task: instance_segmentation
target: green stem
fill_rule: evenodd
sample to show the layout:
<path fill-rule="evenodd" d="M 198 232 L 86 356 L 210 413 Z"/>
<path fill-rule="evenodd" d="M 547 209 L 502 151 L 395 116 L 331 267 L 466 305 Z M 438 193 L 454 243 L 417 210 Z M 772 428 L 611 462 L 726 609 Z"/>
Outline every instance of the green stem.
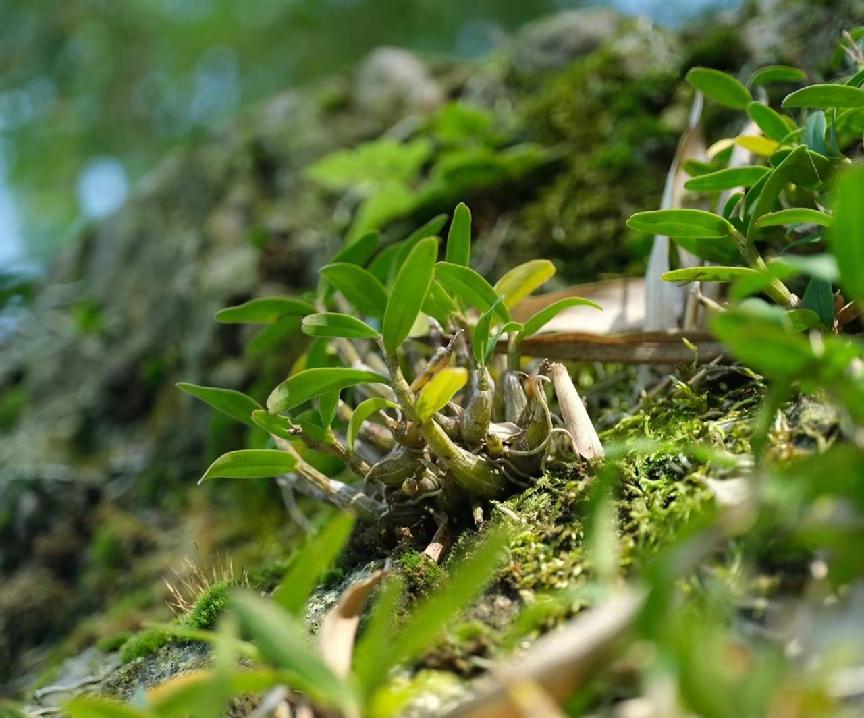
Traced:
<path fill-rule="evenodd" d="M 760 272 L 768 271 L 767 265 L 750 238 L 745 238 L 741 233 L 734 231 L 733 238 L 742 256 L 750 267 Z M 771 280 L 764 290 L 769 297 L 779 304 L 787 308 L 796 308 L 799 303 L 798 297 L 790 291 L 782 281 L 776 278 Z"/>

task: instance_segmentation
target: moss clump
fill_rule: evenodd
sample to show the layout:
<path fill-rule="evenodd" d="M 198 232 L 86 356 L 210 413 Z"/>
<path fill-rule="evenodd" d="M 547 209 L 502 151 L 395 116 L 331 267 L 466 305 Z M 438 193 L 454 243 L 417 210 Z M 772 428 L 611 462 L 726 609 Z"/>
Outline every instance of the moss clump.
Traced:
<path fill-rule="evenodd" d="M 145 657 L 154 653 L 160 648 L 166 645 L 172 641 L 172 635 L 160 629 L 146 629 L 135 634 L 128 638 L 119 649 L 122 663 L 128 663 L 136 659 Z"/>
<path fill-rule="evenodd" d="M 235 584 L 223 581 L 214 584 L 207 588 L 198 598 L 190 611 L 181 621 L 183 625 L 190 628 L 205 629 L 212 628 L 227 606 L 229 589 Z"/>
<path fill-rule="evenodd" d="M 421 552 L 410 550 L 400 556 L 397 562 L 397 567 L 405 582 L 405 591 L 407 599 L 411 602 L 434 591 L 442 585 L 446 579 L 447 574 L 445 570 Z"/>
<path fill-rule="evenodd" d="M 121 632 L 107 636 L 101 639 L 95 644 L 97 649 L 104 653 L 111 653 L 119 650 L 128 642 L 132 635 L 129 631 L 122 631 Z"/>

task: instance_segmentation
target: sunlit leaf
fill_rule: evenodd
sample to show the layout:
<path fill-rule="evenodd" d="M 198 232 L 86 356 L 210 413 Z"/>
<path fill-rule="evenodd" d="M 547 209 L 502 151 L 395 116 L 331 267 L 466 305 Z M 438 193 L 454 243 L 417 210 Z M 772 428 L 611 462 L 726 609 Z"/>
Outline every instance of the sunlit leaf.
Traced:
<path fill-rule="evenodd" d="M 71 718 L 159 718 L 155 714 L 132 706 L 110 698 L 100 696 L 83 694 L 78 696 L 64 706 L 64 713 Z"/>
<path fill-rule="evenodd" d="M 435 275 L 438 281 L 448 290 L 467 304 L 475 307 L 483 312 L 494 306 L 499 297 L 495 290 L 482 276 L 475 271 L 467 267 L 446 262 L 438 262 L 435 267 Z M 502 302 L 495 311 L 502 320 L 508 321 L 510 317 L 506 306 Z"/>
<path fill-rule="evenodd" d="M 202 401 L 218 411 L 236 420 L 249 426 L 253 426 L 251 415 L 253 411 L 262 408 L 260 404 L 252 398 L 238 391 L 216 387 L 201 386 L 189 383 L 181 382 L 175 385 L 182 391 Z"/>
<path fill-rule="evenodd" d="M 753 99 L 749 91 L 740 81 L 728 74 L 711 68 L 697 67 L 690 70 L 686 76 L 687 81 L 695 88 L 700 91 L 708 98 L 719 104 L 736 109 L 743 110 L 747 105 Z"/>
<path fill-rule="evenodd" d="M 752 102 L 747 105 L 747 114 L 756 124 L 767 138 L 779 142 L 783 141 L 792 129 L 786 121 L 784 117 L 768 106 L 758 102 Z"/>
<path fill-rule="evenodd" d="M 843 108 L 864 108 L 864 89 L 843 84 L 815 84 L 798 90 L 788 95 L 782 102 L 782 108 L 799 108 L 820 109 Z"/>
<path fill-rule="evenodd" d="M 831 249 L 837 260 L 840 271 L 840 283 L 848 296 L 860 302 L 864 301 L 864 166 L 855 166 L 847 169 L 839 176 L 835 189 L 834 211 L 835 223 L 829 232 L 829 242 Z"/>
<path fill-rule="evenodd" d="M 272 324 L 282 317 L 291 315 L 302 316 L 314 312 L 315 308 L 312 304 L 306 301 L 290 297 L 264 297 L 250 300 L 242 304 L 222 309 L 216 313 L 216 320 L 222 323 L 235 323 Z"/>
<path fill-rule="evenodd" d="M 527 261 L 510 270 L 496 282 L 494 289 L 497 294 L 503 297 L 505 306 L 510 309 L 537 289 L 554 276 L 556 270 L 551 261 L 543 259 Z"/>
<path fill-rule="evenodd" d="M 463 203 L 459 203 L 454 212 L 447 239 L 446 254 L 446 260 L 451 263 L 468 266 L 470 260 L 471 240 L 471 214 L 469 208 Z"/>
<path fill-rule="evenodd" d="M 395 631 L 399 605 L 403 599 L 404 581 L 397 575 L 385 579 L 369 617 L 366 628 L 362 634 L 355 649 L 354 672 L 360 689 L 365 696 L 369 696 L 377 685 L 385 681 L 387 676 L 382 674 L 379 668 L 387 659 L 387 655 L 391 650 L 392 642 Z"/>
<path fill-rule="evenodd" d="M 773 83 L 789 83 L 802 82 L 806 80 L 806 73 L 798 68 L 785 65 L 769 65 L 756 70 L 749 79 L 747 84 L 751 86 L 758 86 Z"/>
<path fill-rule="evenodd" d="M 421 421 L 426 421 L 447 404 L 457 392 L 461 390 L 467 382 L 468 374 L 466 369 L 462 367 L 448 367 L 439 371 L 422 389 L 416 403 L 416 411 Z"/>
<path fill-rule="evenodd" d="M 577 306 L 588 306 L 602 311 L 602 307 L 594 302 L 590 300 L 579 297 L 569 297 L 557 301 L 544 308 L 536 313 L 525 322 L 521 332 L 524 337 L 532 336 L 542 329 L 545 325 L 561 312 L 569 308 Z"/>
<path fill-rule="evenodd" d="M 323 576 L 332 566 L 350 538 L 355 522 L 353 515 L 344 512 L 328 522 L 320 532 L 294 553 L 290 567 L 272 596 L 283 609 L 298 617 L 302 617 L 306 602 Z"/>
<path fill-rule="evenodd" d="M 198 482 L 216 478 L 262 478 L 275 477 L 291 471 L 296 465 L 296 457 L 284 451 L 275 449 L 249 449 L 233 451 L 224 454 L 213 462 Z"/>
<path fill-rule="evenodd" d="M 791 208 L 761 215 L 755 225 L 760 228 L 765 227 L 808 223 L 828 227 L 832 226 L 834 222 L 833 217 L 815 209 L 803 208 Z"/>
<path fill-rule="evenodd" d="M 340 391 L 335 391 L 320 395 L 317 399 L 318 411 L 321 422 L 321 426 L 325 428 L 329 428 L 334 420 L 337 412 L 340 400 Z"/>
<path fill-rule="evenodd" d="M 438 243 L 436 237 L 427 237 L 420 240 L 407 256 L 399 269 L 391 291 L 382 325 L 382 331 L 385 347 L 388 352 L 394 352 L 408 336 L 421 309 L 433 279 L 438 249 Z"/>
<path fill-rule="evenodd" d="M 306 369 L 290 377 L 277 386 L 267 398 L 267 408 L 272 413 L 279 413 L 295 407 L 322 394 L 366 383 L 388 383 L 390 378 L 372 371 L 340 367 Z"/>
<path fill-rule="evenodd" d="M 352 449 L 364 421 L 377 412 L 389 408 L 398 408 L 397 404 L 382 397 L 372 397 L 360 403 L 353 411 L 347 432 L 347 446 Z"/>
<path fill-rule="evenodd" d="M 370 272 L 357 265 L 349 263 L 330 263 L 320 270 L 321 276 L 334 287 L 361 313 L 377 317 L 383 317 L 387 303 L 387 293 L 381 282 Z"/>
<path fill-rule="evenodd" d="M 764 157 L 770 157 L 776 152 L 779 146 L 778 142 L 769 138 L 757 135 L 740 135 L 735 139 L 735 143 L 741 147 L 757 155 Z"/>
<path fill-rule="evenodd" d="M 756 183 L 770 169 L 762 166 L 741 166 L 704 174 L 689 180 L 684 185 L 686 189 L 693 191 L 722 191 L 742 187 L 748 187 Z"/>
<path fill-rule="evenodd" d="M 627 225 L 633 229 L 644 232 L 672 237 L 717 238 L 727 238 L 733 233 L 734 229 L 728 221 L 718 215 L 705 211 L 693 209 L 671 209 L 665 210 L 646 211 L 634 214 L 627 220 Z"/>
<path fill-rule="evenodd" d="M 683 268 L 664 273 L 661 278 L 665 281 L 682 283 L 699 281 L 706 282 L 730 282 L 741 278 L 760 274 L 755 270 L 746 267 L 726 266 L 701 266 L 689 268 Z"/>
<path fill-rule="evenodd" d="M 373 328 L 361 320 L 346 314 L 331 312 L 311 314 L 304 317 L 301 327 L 303 332 L 309 336 L 331 338 L 338 337 L 375 339 L 379 333 Z"/>

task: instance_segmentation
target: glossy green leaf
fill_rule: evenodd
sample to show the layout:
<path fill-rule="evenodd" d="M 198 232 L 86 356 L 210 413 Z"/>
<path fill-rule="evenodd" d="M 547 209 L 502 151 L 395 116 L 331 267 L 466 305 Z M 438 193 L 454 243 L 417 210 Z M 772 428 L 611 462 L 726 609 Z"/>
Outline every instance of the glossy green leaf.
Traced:
<path fill-rule="evenodd" d="M 434 276 L 438 247 L 437 237 L 427 237 L 420 240 L 407 256 L 399 269 L 391 291 L 382 325 L 382 332 L 386 350 L 391 353 L 395 352 L 407 337 L 422 307 Z"/>
<path fill-rule="evenodd" d="M 386 310 L 387 298 L 387 292 L 381 282 L 370 272 L 357 265 L 348 263 L 332 263 L 323 267 L 320 271 L 321 276 L 336 289 L 361 313 L 381 318 Z"/>
<path fill-rule="evenodd" d="M 229 452 L 222 455 L 213 462 L 198 482 L 216 478 L 266 478 L 278 476 L 292 470 L 296 465 L 296 457 L 282 450 L 270 449 L 249 449 Z"/>
<path fill-rule="evenodd" d="M 828 327 L 833 326 L 834 314 L 834 299 L 832 283 L 820 278 L 811 278 L 805 290 L 802 300 L 802 308 L 811 310 L 816 314 L 821 325 Z"/>
<path fill-rule="evenodd" d="M 293 689 L 307 693 L 315 702 L 325 706 L 345 708 L 352 705 L 354 698 L 347 684 L 334 675 L 315 651 L 310 648 L 303 622 L 273 601 L 269 601 L 245 590 L 232 593 L 230 605 L 231 609 L 266 659 L 275 666 L 289 670 L 295 678 L 289 683 Z"/>
<path fill-rule="evenodd" d="M 528 296 L 554 276 L 556 270 L 554 265 L 551 261 L 544 259 L 527 261 L 515 267 L 503 275 L 494 286 L 496 293 L 503 297 L 504 304 L 508 309 L 512 309 L 520 301 Z"/>
<path fill-rule="evenodd" d="M 532 336 L 538 332 L 550 321 L 561 312 L 569 308 L 577 306 L 588 306 L 602 311 L 602 307 L 590 300 L 579 297 L 569 297 L 557 301 L 544 308 L 536 313 L 525 322 L 521 332 L 524 337 Z"/>
<path fill-rule="evenodd" d="M 746 267 L 732 266 L 717 266 L 711 265 L 673 270 L 662 275 L 663 281 L 682 283 L 699 281 L 704 282 L 730 282 L 738 279 L 760 274 L 755 270 Z"/>
<path fill-rule="evenodd" d="M 157 718 L 156 714 L 149 712 L 114 699 L 101 696 L 83 694 L 78 696 L 64 706 L 63 713 L 71 718 Z"/>
<path fill-rule="evenodd" d="M 272 413 L 279 413 L 295 407 L 325 393 L 367 383 L 389 383 L 389 378 L 371 371 L 341 367 L 328 367 L 303 370 L 285 380 L 272 391 L 267 400 L 267 408 Z"/>
<path fill-rule="evenodd" d="M 755 229 L 761 216 L 773 210 L 781 193 L 786 187 L 788 183 L 806 177 L 810 174 L 816 175 L 816 170 L 805 146 L 799 146 L 785 157 L 765 179 L 750 212 L 751 218 L 751 227 Z"/>
<path fill-rule="evenodd" d="M 343 513 L 330 520 L 318 533 L 309 538 L 305 544 L 293 554 L 290 566 L 279 585 L 274 592 L 273 597 L 280 606 L 294 616 L 302 618 L 308 599 L 326 572 L 330 570 L 347 543 L 355 526 L 355 518 L 351 514 Z"/>
<path fill-rule="evenodd" d="M 372 231 L 347 244 L 332 257 L 331 264 L 344 263 L 348 263 L 361 266 L 365 266 L 374 255 L 380 246 L 381 240 L 380 233 L 376 231 Z"/>
<path fill-rule="evenodd" d="M 423 306 L 423 312 L 437 319 L 442 325 L 446 325 L 450 317 L 461 310 L 458 305 L 437 279 L 433 279 L 430 289 Z"/>
<path fill-rule="evenodd" d="M 323 394 L 317 398 L 318 411 L 321 422 L 321 426 L 326 429 L 330 427 L 336 416 L 340 400 L 340 393 L 339 390 Z"/>
<path fill-rule="evenodd" d="M 296 435 L 292 430 L 294 425 L 290 420 L 284 417 L 272 414 L 263 409 L 253 411 L 252 416 L 253 423 L 264 431 L 287 441 L 297 441 Z"/>
<path fill-rule="evenodd" d="M 750 187 L 762 178 L 770 170 L 763 166 L 743 166 L 724 169 L 695 177 L 685 183 L 685 188 L 692 191 L 723 191 L 740 187 Z"/>
<path fill-rule="evenodd" d="M 475 325 L 472 337 L 472 350 L 475 361 L 480 365 L 485 365 L 491 350 L 489 347 L 489 337 L 491 329 L 491 325 L 499 304 L 503 300 L 500 296 L 494 305 L 486 311 L 480 318 Z"/>
<path fill-rule="evenodd" d="M 760 228 L 764 227 L 789 225 L 806 223 L 829 227 L 833 225 L 834 221 L 833 217 L 815 209 L 803 208 L 792 208 L 764 214 L 756 221 L 756 226 Z"/>
<path fill-rule="evenodd" d="M 743 110 L 752 99 L 750 92 L 740 81 L 728 74 L 711 68 L 697 67 L 690 70 L 686 76 L 687 81 L 696 89 L 701 91 L 706 97 L 720 104 L 734 109 Z"/>
<path fill-rule="evenodd" d="M 499 297 L 494 288 L 477 272 L 467 267 L 446 262 L 439 262 L 435 267 L 435 276 L 444 288 L 466 303 L 484 312 L 494 305 Z M 505 321 L 509 321 L 509 312 L 502 302 L 495 312 Z"/>
<path fill-rule="evenodd" d="M 839 176 L 835 189 L 834 212 L 835 224 L 829 231 L 829 244 L 840 268 L 840 283 L 847 297 L 860 302 L 864 301 L 864 166 L 855 166 L 847 169 Z"/>
<path fill-rule="evenodd" d="M 755 101 L 748 104 L 746 110 L 749 117 L 758 126 L 765 136 L 778 142 L 782 142 L 789 134 L 793 129 L 782 116 L 770 107 L 764 104 Z"/>
<path fill-rule="evenodd" d="M 238 391 L 216 387 L 201 386 L 189 383 L 181 382 L 176 385 L 181 391 L 202 401 L 218 411 L 236 420 L 249 426 L 253 426 L 251 415 L 253 411 L 262 408 L 260 404 L 252 398 Z"/>
<path fill-rule="evenodd" d="M 806 80 L 806 73 L 798 68 L 785 65 L 771 65 L 760 68 L 753 73 L 748 81 L 748 86 L 758 86 L 773 83 L 789 83 L 802 82 Z"/>
<path fill-rule="evenodd" d="M 304 317 L 301 326 L 303 333 L 309 336 L 330 338 L 339 337 L 374 339 L 379 335 L 376 330 L 361 320 L 347 314 L 331 312 L 311 314 Z"/>
<path fill-rule="evenodd" d="M 427 421 L 450 401 L 454 395 L 464 387 L 467 382 L 468 376 L 467 369 L 460 367 L 447 367 L 437 372 L 433 378 L 424 386 L 419 395 L 416 404 L 416 411 L 421 421 Z"/>
<path fill-rule="evenodd" d="M 864 108 L 864 89 L 843 84 L 817 84 L 802 88 L 788 95 L 782 102 L 782 108 L 804 108 L 815 109 L 848 108 Z"/>
<path fill-rule="evenodd" d="M 727 238 L 733 233 L 734 229 L 730 223 L 722 217 L 709 212 L 693 209 L 671 209 L 667 210 L 646 211 L 634 214 L 627 220 L 627 225 L 634 230 L 675 238 L 682 237 L 705 238 Z"/>
<path fill-rule="evenodd" d="M 282 317 L 291 315 L 302 316 L 314 312 L 316 308 L 310 303 L 300 299 L 289 297 L 263 297 L 250 300 L 242 304 L 222 309 L 216 313 L 216 320 L 222 323 L 235 323 L 272 324 Z"/>
<path fill-rule="evenodd" d="M 471 240 L 471 214 L 469 208 L 463 203 L 459 203 L 454 212 L 448 235 L 446 250 L 446 260 L 451 263 L 468 266 L 470 260 Z"/>
<path fill-rule="evenodd" d="M 347 444 L 349 449 L 353 449 L 354 444 L 364 421 L 377 412 L 389 408 L 395 409 L 399 408 L 397 404 L 382 397 L 371 397 L 360 403 L 354 410 L 351 417 L 347 432 Z"/>

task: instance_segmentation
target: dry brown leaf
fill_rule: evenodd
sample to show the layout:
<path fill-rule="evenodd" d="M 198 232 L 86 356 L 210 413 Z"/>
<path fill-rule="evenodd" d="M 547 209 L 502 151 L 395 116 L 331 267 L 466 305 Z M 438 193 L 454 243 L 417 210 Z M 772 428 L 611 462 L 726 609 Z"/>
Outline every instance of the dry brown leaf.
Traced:
<path fill-rule="evenodd" d="M 327 612 L 322 621 L 319 632 L 319 644 L 324 661 L 337 676 L 347 677 L 350 671 L 356 634 L 362 612 L 370 594 L 386 575 L 386 571 L 380 569 L 367 578 L 351 585 L 344 591 L 337 604 Z"/>
<path fill-rule="evenodd" d="M 564 424 L 572 440 L 576 453 L 583 458 L 590 460 L 604 456 L 604 451 L 599 438 L 582 400 L 578 393 L 566 368 L 561 363 L 551 363 L 550 368 L 550 373 Z"/>
<path fill-rule="evenodd" d="M 565 718 L 565 714 L 550 696 L 535 681 L 523 680 L 507 685 L 507 691 L 511 702 L 519 708 L 523 718 Z"/>

